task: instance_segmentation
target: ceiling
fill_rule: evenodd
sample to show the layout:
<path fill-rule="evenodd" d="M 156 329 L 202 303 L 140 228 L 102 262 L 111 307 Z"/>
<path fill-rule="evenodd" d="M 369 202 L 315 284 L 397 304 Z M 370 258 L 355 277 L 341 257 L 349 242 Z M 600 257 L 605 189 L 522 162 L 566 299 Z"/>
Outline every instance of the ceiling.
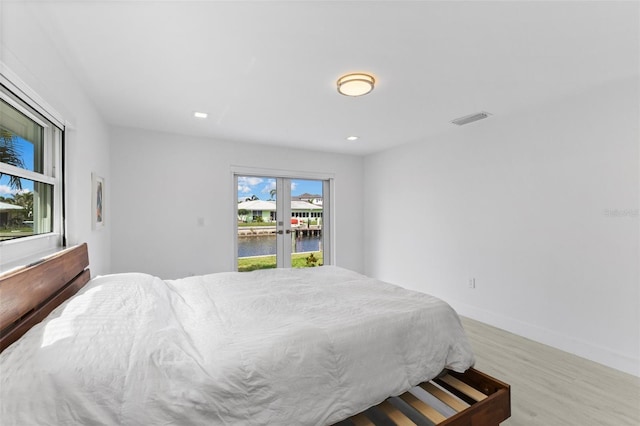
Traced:
<path fill-rule="evenodd" d="M 31 1 L 4 5 L 6 20 L 13 7 L 29 7 L 29 16 L 35 18 L 108 124 L 148 129 L 200 137 L 363 155 L 408 142 L 428 140 L 436 135 L 463 129 L 450 123 L 455 118 L 485 110 L 493 114 L 488 120 L 505 120 L 514 113 L 612 81 L 638 75 L 638 2 L 410 1 L 109 1 Z M 378 83 L 371 94 L 353 99 L 337 94 L 336 81 L 341 74 L 356 71 L 371 71 Z M 208 113 L 208 119 L 195 119 L 195 110 Z M 346 141 L 349 135 L 359 135 L 358 141 Z"/>

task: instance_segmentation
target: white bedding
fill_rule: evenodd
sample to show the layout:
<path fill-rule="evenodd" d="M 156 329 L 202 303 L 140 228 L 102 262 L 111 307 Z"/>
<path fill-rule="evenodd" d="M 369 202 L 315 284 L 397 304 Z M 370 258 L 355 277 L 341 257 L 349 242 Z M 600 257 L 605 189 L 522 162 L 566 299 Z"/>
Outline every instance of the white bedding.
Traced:
<path fill-rule="evenodd" d="M 461 372 L 473 365 L 474 358 L 456 313 L 446 303 L 429 295 L 413 292 L 337 267 L 325 266 L 318 268 L 265 270 L 246 273 L 223 273 L 166 281 L 144 274 L 118 274 L 95 278 L 75 297 L 54 311 L 49 317 L 0 354 L 0 417 L 3 425 L 70 424 L 147 425 L 330 425 L 437 375 L 445 367 Z"/>

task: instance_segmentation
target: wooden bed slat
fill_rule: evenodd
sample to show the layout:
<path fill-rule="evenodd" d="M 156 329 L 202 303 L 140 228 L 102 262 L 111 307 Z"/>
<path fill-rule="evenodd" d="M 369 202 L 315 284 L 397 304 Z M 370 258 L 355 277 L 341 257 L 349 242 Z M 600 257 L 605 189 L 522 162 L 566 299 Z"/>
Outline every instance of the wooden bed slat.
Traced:
<path fill-rule="evenodd" d="M 471 368 L 463 373 L 449 372 L 450 375 L 487 395 L 487 398 L 482 401 L 473 404 L 465 410 L 451 417 L 441 424 L 441 426 L 497 426 L 503 421 L 509 418 L 511 414 L 510 391 L 509 385 L 494 378 L 473 368 Z"/>
<path fill-rule="evenodd" d="M 487 398 L 487 395 L 477 390 L 465 383 L 459 380 L 452 376 L 447 374 L 439 379 L 448 384 L 459 391 L 470 397 L 476 401 L 481 401 Z"/>
<path fill-rule="evenodd" d="M 354 425 L 359 426 L 375 426 L 375 425 L 365 414 L 361 413 L 357 415 L 350 418 Z"/>
<path fill-rule="evenodd" d="M 439 388 L 430 382 L 419 384 L 424 390 L 434 396 L 447 405 L 452 408 L 457 412 L 462 411 L 470 406 L 470 405 Z"/>
<path fill-rule="evenodd" d="M 383 411 L 386 416 L 390 419 L 398 426 L 416 426 L 416 424 L 403 413 L 386 400 L 377 406 Z"/>
<path fill-rule="evenodd" d="M 432 407 L 409 392 L 400 395 L 400 398 L 408 404 L 419 412 L 434 424 L 437 424 L 447 419 L 446 417 Z"/>
<path fill-rule="evenodd" d="M 74 294 L 88 282 L 90 278 L 88 252 L 86 243 L 62 251 L 33 264 L 6 274 L 0 277 L 0 352 L 20 337 L 31 327 L 42 320 L 54 309 Z"/>

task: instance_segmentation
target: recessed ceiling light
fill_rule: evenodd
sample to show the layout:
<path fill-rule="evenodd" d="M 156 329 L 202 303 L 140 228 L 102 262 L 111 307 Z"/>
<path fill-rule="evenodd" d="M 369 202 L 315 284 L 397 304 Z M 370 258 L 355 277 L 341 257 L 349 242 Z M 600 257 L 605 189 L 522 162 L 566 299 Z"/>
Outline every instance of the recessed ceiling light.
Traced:
<path fill-rule="evenodd" d="M 345 139 L 349 141 L 354 141 L 359 139 L 359 137 L 357 136 L 349 136 Z"/>
<path fill-rule="evenodd" d="M 375 80 L 373 76 L 365 73 L 352 73 L 341 76 L 337 81 L 337 89 L 340 94 L 353 97 L 367 94 L 374 89 Z"/>
<path fill-rule="evenodd" d="M 194 117 L 199 118 L 207 118 L 208 116 L 208 114 L 203 112 L 194 112 Z"/>

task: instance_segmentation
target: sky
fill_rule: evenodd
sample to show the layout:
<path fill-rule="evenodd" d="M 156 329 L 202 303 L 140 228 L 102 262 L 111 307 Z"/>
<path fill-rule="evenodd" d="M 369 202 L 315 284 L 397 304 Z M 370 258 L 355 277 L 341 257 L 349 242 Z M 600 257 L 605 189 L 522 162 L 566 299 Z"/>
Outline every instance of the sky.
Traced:
<path fill-rule="evenodd" d="M 261 200 L 267 200 L 271 199 L 270 190 L 275 189 L 276 183 L 275 178 L 248 176 L 238 176 L 238 200 L 244 200 L 254 195 Z M 296 196 L 305 193 L 322 195 L 322 180 L 313 180 L 291 179 L 291 195 Z"/>
<path fill-rule="evenodd" d="M 34 154 L 33 152 L 34 148 L 32 143 L 18 136 L 14 136 L 14 143 L 16 143 L 18 151 L 21 155 L 23 161 L 27 170 L 34 170 Z M 12 198 L 16 193 L 21 192 L 9 186 L 9 177 L 3 174 L 0 178 L 0 196 L 7 198 Z M 33 192 L 33 181 L 25 179 L 21 179 L 22 187 L 22 192 Z"/>

